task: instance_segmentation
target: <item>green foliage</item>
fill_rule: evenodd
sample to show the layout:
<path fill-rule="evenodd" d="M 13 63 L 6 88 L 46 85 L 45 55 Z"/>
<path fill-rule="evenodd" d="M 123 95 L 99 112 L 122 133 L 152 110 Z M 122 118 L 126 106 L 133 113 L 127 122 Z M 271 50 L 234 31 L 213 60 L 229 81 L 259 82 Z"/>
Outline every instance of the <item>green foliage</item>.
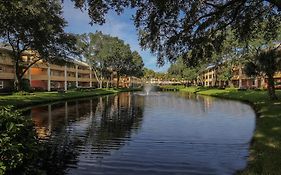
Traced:
<path fill-rule="evenodd" d="M 4 107 L 0 109 L 0 149 L 0 174 L 7 172 L 11 173 L 15 171 L 20 171 L 32 173 L 37 169 L 33 166 L 36 165 L 36 161 L 38 156 L 39 149 L 39 143 L 36 137 L 36 134 L 34 130 L 32 121 L 29 119 L 27 119 L 23 116 L 17 111 L 16 111 L 10 107 Z"/>
<path fill-rule="evenodd" d="M 107 66 L 109 67 L 117 73 L 117 77 L 124 75 L 129 75 L 133 76 L 135 75 L 142 74 L 143 63 L 141 58 L 139 54 L 136 52 L 132 53 L 130 49 L 130 46 L 124 43 L 124 41 L 117 38 L 112 38 L 103 53 L 105 55 L 103 56 L 107 58 Z"/>
<path fill-rule="evenodd" d="M 62 8 L 60 0 L 42 0 L 38 1 L 34 0 L 26 1 L 28 0 L 11 0 L 9 1 L 0 1 L 0 9 L 1 13 L 0 18 L 0 40 L 12 49 L 12 57 L 14 62 L 16 78 L 15 83 L 17 86 L 17 90 L 22 90 L 21 84 L 20 82 L 24 75 L 31 66 L 40 60 L 43 60 L 51 62 L 64 62 L 65 59 L 77 55 L 75 44 L 76 42 L 75 36 L 64 32 L 64 27 L 66 26 L 66 22 L 62 16 Z M 24 61 L 22 58 L 22 54 L 30 54 L 30 49 L 34 51 L 33 58 L 28 61 Z"/>
<path fill-rule="evenodd" d="M 146 68 L 144 68 L 144 78 L 147 79 L 155 78 L 156 72 L 153 71 L 153 70 Z"/>
<path fill-rule="evenodd" d="M 246 74 L 249 76 L 266 75 L 268 79 L 268 92 L 271 99 L 276 99 L 274 80 L 274 75 L 276 72 L 281 70 L 281 50 L 277 48 L 267 48 L 267 50 L 263 50 L 257 55 L 252 58 L 252 60 L 247 63 L 246 64 L 244 69 Z"/>
<path fill-rule="evenodd" d="M 196 67 L 187 67 L 187 66 L 182 58 L 180 58 L 173 64 L 172 64 L 168 70 L 168 74 L 172 77 L 178 79 L 182 79 L 190 81 L 196 80 L 199 75 L 201 68 L 199 65 Z"/>
<path fill-rule="evenodd" d="M 22 90 L 28 92 L 31 90 L 30 85 L 30 81 L 27 79 L 23 79 L 20 81 Z"/>
<path fill-rule="evenodd" d="M 262 0 L 258 1 L 244 0 L 219 0 L 207 1 L 165 0 L 167 1 L 159 0 L 150 1 L 144 0 L 127 0 L 115 1 L 111 0 L 105 1 L 75 0 L 77 7 L 83 7 L 88 8 L 89 15 L 93 23 L 105 23 L 104 16 L 111 8 L 120 13 L 127 7 L 135 8 L 136 12 L 134 16 L 134 21 L 139 33 L 140 43 L 143 48 L 148 48 L 157 55 L 159 64 L 163 64 L 166 59 L 173 61 L 182 56 L 185 61 L 194 65 L 200 60 L 209 59 L 213 53 L 218 53 L 222 51 L 223 42 L 229 34 L 227 31 L 229 29 L 233 30 L 235 38 L 240 42 L 247 42 L 261 34 L 265 40 L 269 40 L 276 38 L 277 30 L 280 26 L 281 16 L 281 5 L 280 0 Z"/>
<path fill-rule="evenodd" d="M 131 65 L 129 69 L 131 69 L 127 72 L 129 72 L 129 75 L 136 76 L 136 77 L 140 77 L 144 76 L 144 64 L 142 58 L 137 51 L 133 51 L 132 54 L 132 60 Z"/>
<path fill-rule="evenodd" d="M 101 32 L 84 34 L 78 36 L 78 46 L 83 56 L 92 67 L 96 77 L 100 84 L 100 86 L 105 78 L 109 79 L 111 74 L 114 70 L 118 76 L 123 75 L 134 76 L 138 76 L 136 77 L 142 76 L 143 72 L 143 65 L 144 67 L 143 61 L 140 55 L 135 51 L 131 52 L 130 46 L 125 44 L 123 41 L 116 37 L 111 37 L 110 35 L 106 35 Z"/>

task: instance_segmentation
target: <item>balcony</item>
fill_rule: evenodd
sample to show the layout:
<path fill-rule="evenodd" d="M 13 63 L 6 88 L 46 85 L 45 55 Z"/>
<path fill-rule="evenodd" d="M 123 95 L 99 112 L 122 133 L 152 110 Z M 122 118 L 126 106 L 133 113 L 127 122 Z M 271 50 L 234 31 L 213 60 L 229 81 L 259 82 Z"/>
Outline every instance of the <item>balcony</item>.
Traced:
<path fill-rule="evenodd" d="M 78 78 L 78 81 L 81 82 L 90 82 L 91 79 L 89 78 L 85 78 L 82 77 Z"/>
<path fill-rule="evenodd" d="M 33 80 L 48 80 L 48 76 L 46 75 L 40 74 L 42 75 L 38 74 L 36 75 L 32 75 L 31 78 Z"/>
<path fill-rule="evenodd" d="M 90 74 L 91 73 L 90 70 L 84 70 L 78 69 L 78 73 L 85 74 Z"/>
<path fill-rule="evenodd" d="M 51 76 L 51 80 L 54 81 L 65 81 L 65 77 L 63 76 Z"/>
<path fill-rule="evenodd" d="M 3 58 L 5 59 L 1 58 L 0 60 L 0 64 L 7 65 L 14 65 L 11 59 L 7 59 Z"/>
<path fill-rule="evenodd" d="M 59 70 L 64 71 L 65 69 L 65 67 L 63 66 L 54 65 L 50 65 L 51 70 Z"/>
<path fill-rule="evenodd" d="M 0 72 L 0 79 L 14 79 L 14 73 L 10 72 Z"/>
<path fill-rule="evenodd" d="M 67 79 L 67 81 L 76 81 L 76 77 L 72 77 L 68 76 Z"/>

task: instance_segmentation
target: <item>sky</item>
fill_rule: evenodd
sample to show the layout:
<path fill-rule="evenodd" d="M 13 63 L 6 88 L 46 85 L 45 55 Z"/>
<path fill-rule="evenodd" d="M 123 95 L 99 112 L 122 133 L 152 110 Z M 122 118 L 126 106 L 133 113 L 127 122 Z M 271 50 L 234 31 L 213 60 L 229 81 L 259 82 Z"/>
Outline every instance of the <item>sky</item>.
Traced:
<path fill-rule="evenodd" d="M 131 46 L 131 50 L 136 51 L 142 56 L 145 66 L 146 67 L 155 71 L 160 72 L 164 72 L 168 70 L 169 64 L 167 63 L 162 67 L 157 66 L 157 60 L 155 55 L 151 54 L 149 50 L 142 50 L 139 44 L 138 39 L 137 32 L 132 19 L 132 15 L 134 14 L 134 10 L 125 10 L 123 14 L 119 16 L 114 12 L 110 12 L 106 17 L 106 23 L 101 26 L 99 25 L 95 25 L 91 26 L 89 23 L 90 19 L 88 16 L 87 11 L 82 12 L 80 9 L 75 9 L 72 1 L 66 1 L 62 4 L 64 5 L 63 11 L 64 9 L 64 17 L 68 23 L 68 25 L 66 28 L 66 32 L 69 32 L 79 34 L 92 32 L 93 33 L 97 31 L 101 31 L 105 34 L 108 34 L 112 36 L 115 36 L 123 40 Z"/>

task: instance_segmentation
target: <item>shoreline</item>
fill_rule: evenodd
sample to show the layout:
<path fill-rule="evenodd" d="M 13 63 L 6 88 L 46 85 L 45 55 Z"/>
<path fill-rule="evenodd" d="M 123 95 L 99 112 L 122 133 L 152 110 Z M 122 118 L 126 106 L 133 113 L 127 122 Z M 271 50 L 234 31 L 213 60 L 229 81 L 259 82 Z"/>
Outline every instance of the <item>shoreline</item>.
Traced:
<path fill-rule="evenodd" d="M 48 103 L 57 102 L 61 101 L 77 99 L 88 98 L 96 96 L 101 96 L 105 95 L 116 94 L 122 92 L 140 91 L 142 89 L 138 88 L 126 88 L 114 89 L 110 88 L 112 89 L 96 89 L 84 91 L 68 91 L 64 93 L 52 92 L 40 92 L 21 94 L 17 94 L 2 96 L 0 96 L 0 107 L 11 106 L 13 106 L 18 109 L 26 108 L 34 106 L 41 105 Z"/>
<path fill-rule="evenodd" d="M 221 90 L 221 89 L 203 88 L 189 87 L 185 88 L 183 87 L 178 89 L 181 92 L 185 92 L 194 93 L 199 95 L 210 96 L 224 99 L 240 101 L 249 104 L 253 109 L 256 115 L 256 121 L 255 130 L 252 138 L 250 142 L 249 155 L 245 169 L 237 171 L 236 175 L 237 174 L 245 175 L 256 174 L 280 174 L 281 170 L 280 164 L 281 164 L 281 122 L 281 100 L 270 101 L 267 95 L 267 91 L 257 91 L 251 90 L 243 91 L 239 91 L 236 89 L 230 89 Z M 281 97 L 281 91 L 276 91 L 277 96 Z"/>

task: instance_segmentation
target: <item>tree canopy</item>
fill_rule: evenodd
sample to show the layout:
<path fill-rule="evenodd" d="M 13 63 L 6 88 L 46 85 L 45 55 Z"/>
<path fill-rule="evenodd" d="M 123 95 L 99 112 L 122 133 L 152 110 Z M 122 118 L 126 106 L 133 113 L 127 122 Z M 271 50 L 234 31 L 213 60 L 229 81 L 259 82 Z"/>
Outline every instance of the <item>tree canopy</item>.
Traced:
<path fill-rule="evenodd" d="M 80 0 L 74 0 L 76 7 L 83 8 L 89 7 L 88 12 L 92 23 L 104 24 L 105 20 L 105 14 L 112 9 L 121 14 L 123 10 L 128 7 L 134 8 L 136 12 L 134 19 L 135 24 L 139 32 L 140 43 L 143 48 L 148 48 L 157 55 L 159 64 L 163 64 L 167 60 L 173 61 L 181 56 L 188 63 L 193 65 L 203 59 L 211 57 L 213 53 L 220 53 L 223 42 L 227 36 L 227 30 L 233 30 L 237 39 L 241 42 L 246 42 L 256 37 L 256 35 L 262 33 L 265 39 L 271 39 L 276 37 L 276 29 L 280 26 L 281 16 L 281 1 L 277 0 L 227 0 L 223 1 L 219 0 L 212 0 L 214 1 L 204 0 L 200 1 L 196 0 L 189 0 L 191 1 L 181 0 L 178 1 L 170 0 L 163 1 L 159 0 L 148 1 L 144 0 L 126 0 L 116 1 L 112 0 L 104 1 Z"/>
<path fill-rule="evenodd" d="M 84 34 L 78 36 L 78 45 L 80 49 L 83 56 L 86 60 L 92 67 L 94 71 L 96 78 L 100 83 L 101 88 L 102 81 L 106 76 L 111 74 L 112 72 L 116 72 L 118 78 L 123 75 L 130 76 L 135 76 L 139 77 L 143 75 L 143 70 L 144 64 L 141 56 L 135 51 L 132 52 L 129 45 L 125 44 L 124 41 L 119 39 L 120 38 L 109 36 L 111 35 L 106 35 L 101 32 L 94 33 Z"/>
<path fill-rule="evenodd" d="M 258 56 L 253 57 L 251 61 L 247 62 L 245 66 L 245 71 L 248 76 L 255 76 L 259 75 L 261 76 L 266 75 L 268 79 L 268 85 L 267 87 L 270 99 L 275 100 L 273 99 L 277 99 L 277 97 L 275 93 L 275 87 L 274 76 L 276 72 L 281 70 L 281 50 L 279 47 L 273 48 L 270 47 L 260 51 L 257 55 Z"/>
<path fill-rule="evenodd" d="M 64 32 L 64 28 L 67 24 L 62 15 L 62 8 L 60 0 L 44 0 L 40 1 L 32 0 L 11 0 L 9 1 L 0 1 L 0 9 L 1 13 L 0 18 L 0 39 L 8 46 L 12 48 L 12 54 L 16 70 L 16 84 L 19 85 L 22 78 L 26 71 L 34 64 L 40 60 L 47 60 L 51 62 L 65 59 L 76 54 L 75 49 L 76 38 L 72 35 Z M 22 54 L 28 51 L 34 51 L 33 58 L 27 62 L 22 59 Z M 17 88 L 21 88 L 18 85 Z"/>

